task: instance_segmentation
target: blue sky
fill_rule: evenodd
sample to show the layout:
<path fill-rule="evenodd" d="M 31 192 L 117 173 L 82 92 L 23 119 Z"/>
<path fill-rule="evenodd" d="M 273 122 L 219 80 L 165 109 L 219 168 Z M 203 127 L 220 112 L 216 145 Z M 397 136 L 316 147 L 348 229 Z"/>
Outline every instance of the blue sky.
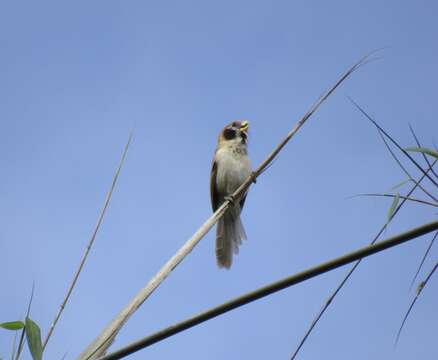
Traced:
<path fill-rule="evenodd" d="M 369 243 L 386 218 L 390 200 L 348 197 L 362 192 L 383 192 L 406 178 L 384 148 L 376 132 L 345 97 L 350 95 L 370 112 L 403 146 L 413 145 L 407 123 L 411 123 L 424 143 L 429 146 L 438 132 L 435 110 L 438 55 L 436 5 L 433 1 L 284 1 L 160 2 L 140 1 L 8 2 L 0 4 L 0 122 L 2 170 L 0 185 L 0 251 L 2 255 L 0 322 L 23 317 L 33 280 L 36 286 L 32 315 L 45 334 L 59 306 L 91 234 L 129 132 L 134 128 L 134 139 L 106 217 L 74 294 L 47 348 L 46 359 L 75 358 L 210 214 L 209 172 L 218 132 L 227 123 L 239 118 L 250 120 L 250 157 L 256 167 L 308 108 L 353 62 L 370 51 L 384 46 L 380 59 L 359 70 L 314 115 L 251 190 L 242 216 L 248 237 L 230 271 L 218 270 L 214 260 L 214 232 L 210 232 L 125 326 L 111 349 L 116 349 L 136 339 L 252 289 Z M 340 359 L 393 359 L 432 358 L 436 353 L 436 296 L 438 281 L 432 281 L 416 306 L 396 349 L 393 344 L 399 323 L 413 295 L 407 289 L 429 238 L 424 238 L 365 260 L 328 311 L 300 353 L 299 359 L 335 358 Z M 343 268 L 241 308 L 135 354 L 130 359 L 166 359 L 178 357 L 194 359 L 288 359 L 321 305 L 348 269 Z M 435 213 L 427 207 L 407 205 L 387 232 L 388 236 L 431 220 Z M 9 355 L 13 336 L 5 331 L 0 334 L 0 357 Z M 436 251 L 426 264 L 425 271 L 431 268 Z"/>

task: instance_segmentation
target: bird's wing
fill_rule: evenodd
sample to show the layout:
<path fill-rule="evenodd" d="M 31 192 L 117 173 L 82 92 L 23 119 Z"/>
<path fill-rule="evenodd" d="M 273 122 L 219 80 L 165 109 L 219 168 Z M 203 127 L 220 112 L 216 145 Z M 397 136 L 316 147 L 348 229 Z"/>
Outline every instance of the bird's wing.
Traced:
<path fill-rule="evenodd" d="M 240 201 L 240 208 L 242 211 L 246 198 L 247 194 L 245 194 Z"/>
<path fill-rule="evenodd" d="M 218 191 L 216 186 L 217 168 L 217 162 L 213 161 L 211 172 L 210 184 L 210 188 L 211 202 L 213 211 L 217 211 L 216 210 L 219 206 L 219 196 Z"/>

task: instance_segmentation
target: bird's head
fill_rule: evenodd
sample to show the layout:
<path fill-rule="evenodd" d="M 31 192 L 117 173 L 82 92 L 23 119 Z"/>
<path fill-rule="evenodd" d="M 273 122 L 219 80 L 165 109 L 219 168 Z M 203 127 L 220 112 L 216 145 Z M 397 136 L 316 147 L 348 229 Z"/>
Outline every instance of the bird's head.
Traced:
<path fill-rule="evenodd" d="M 247 141 L 249 125 L 249 121 L 235 121 L 230 124 L 224 127 L 219 136 L 219 142 L 224 143 L 228 143 L 245 144 L 246 146 Z"/>

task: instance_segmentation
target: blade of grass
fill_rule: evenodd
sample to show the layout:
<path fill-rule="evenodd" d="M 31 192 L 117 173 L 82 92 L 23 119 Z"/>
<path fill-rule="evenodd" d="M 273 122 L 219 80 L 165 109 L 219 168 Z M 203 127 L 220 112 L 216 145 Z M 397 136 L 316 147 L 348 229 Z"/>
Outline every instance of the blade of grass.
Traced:
<path fill-rule="evenodd" d="M 41 339 L 41 332 L 39 327 L 30 317 L 26 317 L 25 326 L 26 335 L 28 347 L 33 359 L 34 360 L 42 360 L 43 349 Z"/>
<path fill-rule="evenodd" d="M 112 183 L 104 201 L 104 205 L 99 215 L 98 220 L 78 267 L 75 273 L 72 281 L 68 289 L 63 301 L 60 306 L 60 308 L 54 319 L 43 343 L 43 350 L 44 350 L 53 332 L 58 321 L 61 316 L 70 297 L 76 284 L 87 259 L 88 255 L 95 240 L 110 202 L 112 195 L 116 185 L 117 181 L 125 160 L 126 156 L 128 150 L 133 136 L 132 131 L 125 146 L 117 169 L 115 173 L 113 178 Z"/>
<path fill-rule="evenodd" d="M 411 182 L 413 180 L 409 179 L 406 179 L 408 180 L 405 180 L 397 184 L 390 188 L 392 189 L 389 190 L 394 190 L 400 187 L 401 187 L 407 183 Z"/>
<path fill-rule="evenodd" d="M 430 149 L 421 147 L 409 147 L 404 150 L 414 152 L 419 152 L 423 154 L 424 155 L 426 154 L 438 159 L 438 152 L 436 152 Z"/>
<path fill-rule="evenodd" d="M 393 198 L 393 200 L 390 207 L 388 211 L 387 218 L 388 223 L 391 220 L 394 214 L 394 212 L 399 202 L 400 198 L 400 194 L 398 192 Z"/>
<path fill-rule="evenodd" d="M 0 323 L 0 327 L 7 330 L 13 330 L 11 331 L 23 329 L 22 328 L 24 327 L 24 323 L 21 321 L 9 321 L 11 322 L 6 322 Z"/>

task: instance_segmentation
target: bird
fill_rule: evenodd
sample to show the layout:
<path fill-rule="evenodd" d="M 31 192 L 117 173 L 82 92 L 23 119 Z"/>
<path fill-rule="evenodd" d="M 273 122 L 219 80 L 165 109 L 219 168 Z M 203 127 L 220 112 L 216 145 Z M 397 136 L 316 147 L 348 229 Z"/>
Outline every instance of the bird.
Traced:
<path fill-rule="evenodd" d="M 246 234 L 240 218 L 240 215 L 245 202 L 247 193 L 246 192 L 237 204 L 231 196 L 237 189 L 252 173 L 250 160 L 248 156 L 247 146 L 249 123 L 248 121 L 234 121 L 224 127 L 218 136 L 217 145 L 212 164 L 211 172 L 210 185 L 211 204 L 214 213 L 221 206 L 224 201 L 229 200 L 231 203 L 226 212 L 217 223 L 216 234 L 216 257 L 218 268 L 230 269 L 233 258 L 233 253 L 237 254 L 242 241 L 246 239 Z"/>

